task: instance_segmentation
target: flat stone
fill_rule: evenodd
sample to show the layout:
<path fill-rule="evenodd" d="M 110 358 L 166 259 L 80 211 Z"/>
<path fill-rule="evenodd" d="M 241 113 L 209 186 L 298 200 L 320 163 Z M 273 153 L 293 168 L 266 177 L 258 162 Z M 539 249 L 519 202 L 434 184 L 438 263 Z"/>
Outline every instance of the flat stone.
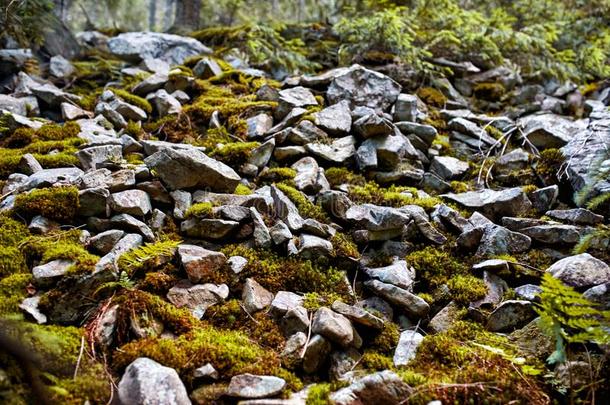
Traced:
<path fill-rule="evenodd" d="M 381 231 L 393 229 L 400 229 L 410 221 L 410 215 L 394 208 L 383 206 L 379 206 L 371 204 L 363 204 L 361 205 L 353 205 L 346 211 L 345 216 L 347 220 L 351 221 L 357 226 L 372 231 Z"/>
<path fill-rule="evenodd" d="M 367 288 L 368 288 L 377 295 L 393 304 L 398 306 L 406 312 L 410 316 L 414 318 L 419 319 L 426 316 L 430 309 L 429 305 L 421 298 L 399 287 L 376 280 L 369 280 L 364 283 Z"/>
<path fill-rule="evenodd" d="M 195 284 L 206 280 L 213 277 L 214 274 L 224 266 L 227 260 L 224 253 L 212 251 L 196 245 L 180 244 L 177 249 L 177 252 L 180 263 L 185 270 L 190 281 Z"/>
<path fill-rule="evenodd" d="M 517 328 L 522 327 L 534 318 L 535 318 L 536 314 L 530 301 L 514 300 L 508 300 L 501 303 L 489 316 L 487 322 L 487 329 L 494 332 L 510 332 Z"/>
<path fill-rule="evenodd" d="M 89 241 L 89 245 L 98 252 L 102 254 L 106 254 L 112 250 L 112 249 L 125 234 L 125 232 L 121 230 L 112 229 L 98 234 L 92 237 Z"/>
<path fill-rule="evenodd" d="M 146 192 L 139 190 L 128 190 L 117 193 L 111 194 L 108 201 L 111 208 L 114 212 L 127 214 L 137 216 L 144 216 L 148 214 L 152 211 L 152 207 L 149 196 Z"/>
<path fill-rule="evenodd" d="M 434 172 L 442 178 L 448 180 L 459 178 L 466 173 L 469 169 L 469 165 L 468 163 L 452 157 L 448 156 L 437 156 L 432 159 L 430 167 L 430 171 Z"/>
<path fill-rule="evenodd" d="M 340 301 L 334 301 L 331 307 L 332 310 L 346 317 L 352 321 L 361 325 L 369 327 L 374 329 L 379 330 L 383 329 L 385 323 L 384 320 L 363 309 L 359 307 L 346 304 Z"/>
<path fill-rule="evenodd" d="M 517 216 L 525 212 L 531 208 L 531 203 L 523 191 L 520 187 L 501 190 L 497 190 L 485 189 L 457 194 L 444 194 L 443 197 L 456 202 L 468 208 L 482 211 L 484 213 L 493 217 L 512 216 Z"/>
<path fill-rule="evenodd" d="M 349 133 L 351 129 L 352 121 L 348 100 L 344 100 L 325 108 L 318 112 L 313 114 L 314 118 L 314 123 L 319 127 L 330 134 L 340 136 Z"/>
<path fill-rule="evenodd" d="M 271 304 L 271 312 L 275 315 L 282 316 L 288 311 L 299 306 L 302 306 L 304 299 L 303 297 L 294 293 L 286 291 L 279 291 L 275 296 Z"/>
<path fill-rule="evenodd" d="M 242 291 L 242 299 L 244 307 L 251 314 L 264 309 L 270 305 L 274 298 L 273 294 L 264 288 L 252 278 L 247 278 Z"/>
<path fill-rule="evenodd" d="M 406 330 L 401 333 L 394 353 L 393 360 L 394 366 L 399 367 L 408 365 L 410 361 L 414 359 L 416 355 L 417 347 L 422 343 L 424 336 L 417 332 L 410 330 Z"/>
<path fill-rule="evenodd" d="M 181 222 L 181 231 L 190 237 L 205 239 L 221 239 L 227 236 L 239 227 L 239 222 L 219 219 L 205 219 L 191 218 Z"/>
<path fill-rule="evenodd" d="M 371 268 L 365 267 L 364 270 L 369 277 L 377 279 L 382 282 L 394 285 L 407 290 L 411 289 L 415 279 L 415 271 L 409 266 L 405 260 L 399 260 L 388 266 L 376 268 Z"/>
<path fill-rule="evenodd" d="M 348 387 L 342 388 L 330 395 L 330 400 L 333 405 L 377 404 L 399 404 L 412 393 L 412 388 L 403 381 L 395 372 L 388 370 L 384 370 L 356 379 Z"/>
<path fill-rule="evenodd" d="M 189 309 L 197 319 L 201 319 L 209 307 L 223 302 L 229 296 L 229 290 L 228 286 L 224 284 L 218 285 L 206 283 L 207 284 L 193 284 L 188 280 L 182 280 L 168 290 L 167 296 L 168 300 L 174 305 L 179 308 L 185 307 Z"/>
<path fill-rule="evenodd" d="M 308 374 L 312 374 L 320 370 L 325 363 L 331 351 L 331 343 L 321 335 L 313 335 L 306 347 L 305 353 L 303 357 L 303 371 Z"/>
<path fill-rule="evenodd" d="M 559 210 L 555 210 L 547 211 L 545 215 L 557 220 L 564 221 L 574 224 L 581 225 L 595 225 L 604 222 L 604 217 L 584 208 L 573 208 L 575 209 Z"/>
<path fill-rule="evenodd" d="M 333 163 L 343 164 L 353 157 L 356 151 L 355 147 L 356 139 L 352 136 L 346 136 L 346 137 L 334 139 L 331 144 L 319 143 L 310 143 L 305 146 L 306 150 L 320 158 Z"/>
<path fill-rule="evenodd" d="M 544 225 L 541 225 L 524 228 L 518 231 L 530 237 L 531 239 L 541 243 L 548 244 L 571 245 L 578 243 L 581 237 L 582 232 L 582 228 L 573 225 L 551 224 Z"/>
<path fill-rule="evenodd" d="M 63 277 L 71 266 L 75 264 L 72 260 L 59 259 L 34 267 L 32 270 L 33 279 L 35 283 L 44 286 L 48 286 L 59 279 Z"/>
<path fill-rule="evenodd" d="M 262 398 L 274 396 L 280 393 L 286 385 L 285 379 L 273 376 L 264 376 L 248 374 L 243 374 L 232 377 L 227 390 L 226 395 L 241 398 Z"/>

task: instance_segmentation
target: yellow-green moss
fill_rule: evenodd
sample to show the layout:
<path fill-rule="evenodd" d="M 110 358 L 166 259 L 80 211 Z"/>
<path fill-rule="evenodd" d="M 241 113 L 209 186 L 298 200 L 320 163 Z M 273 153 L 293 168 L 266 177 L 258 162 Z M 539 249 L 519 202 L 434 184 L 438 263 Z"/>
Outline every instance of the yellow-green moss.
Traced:
<path fill-rule="evenodd" d="M 467 305 L 471 302 L 481 299 L 487 294 L 487 285 L 480 279 L 470 275 L 464 275 L 458 274 L 449 279 L 447 283 L 453 300 L 459 305 Z"/>
<path fill-rule="evenodd" d="M 460 193 L 467 192 L 469 188 L 468 187 L 467 183 L 459 181 L 451 181 L 450 184 L 451 188 L 454 193 Z"/>
<path fill-rule="evenodd" d="M 252 151 L 261 144 L 257 142 L 232 142 L 217 146 L 206 153 L 210 156 L 231 166 L 238 166 L 246 162 L 250 158 Z"/>
<path fill-rule="evenodd" d="M 331 385 L 328 383 L 319 383 L 309 387 L 306 400 L 306 405 L 325 405 L 329 403 L 329 396 L 331 392 Z"/>
<path fill-rule="evenodd" d="M 363 353 L 360 363 L 365 369 L 373 371 L 379 371 L 394 368 L 392 356 L 374 351 L 368 350 Z"/>
<path fill-rule="evenodd" d="M 20 215 L 30 217 L 37 215 L 41 215 L 52 220 L 65 221 L 71 220 L 76 216 L 79 206 L 79 201 L 78 188 L 73 186 L 68 187 L 56 187 L 39 189 L 35 189 L 25 194 L 18 195 L 15 200 L 15 211 Z"/>
<path fill-rule="evenodd" d="M 0 317 L 11 314 L 15 314 L 20 312 L 18 307 L 22 300 L 28 296 L 27 290 L 26 289 L 32 281 L 32 275 L 24 272 L 25 273 L 17 273 L 9 275 L 0 279 Z"/>
<path fill-rule="evenodd" d="M 357 203 L 369 203 L 379 205 L 387 205 L 397 207 L 408 205 L 417 205 L 428 211 L 433 210 L 436 205 L 443 202 L 437 197 L 417 197 L 417 190 L 409 187 L 401 187 L 392 185 L 388 188 L 381 187 L 376 183 L 372 181 L 368 181 L 364 186 L 350 186 L 348 194 L 351 200 Z M 405 194 L 406 191 L 410 194 Z"/>
<path fill-rule="evenodd" d="M 295 179 L 297 173 L 294 169 L 286 167 L 276 167 L 263 171 L 258 178 L 264 182 L 283 182 Z"/>
<path fill-rule="evenodd" d="M 504 96 L 506 92 L 506 88 L 500 83 L 494 83 L 485 82 L 483 83 L 479 83 L 474 86 L 473 91 L 475 97 L 490 101 L 498 101 Z"/>
<path fill-rule="evenodd" d="M 293 202 L 299 211 L 300 214 L 305 218 L 312 218 L 325 223 L 329 222 L 328 214 L 319 206 L 309 201 L 305 195 L 295 188 L 284 183 L 277 183 L 276 185 L 278 189 L 285 193 L 288 198 Z"/>
<path fill-rule="evenodd" d="M 234 191 L 234 194 L 239 195 L 249 195 L 253 193 L 252 189 L 245 185 L 240 183 L 240 184 L 237 185 Z"/>
<path fill-rule="evenodd" d="M 366 183 L 366 179 L 362 175 L 356 174 L 344 167 L 332 167 L 325 170 L 325 175 L 329 183 L 333 187 L 343 184 L 347 184 L 360 186 L 364 186 Z"/>
<path fill-rule="evenodd" d="M 435 288 L 447 282 L 450 277 L 460 274 L 467 274 L 468 270 L 468 266 L 460 261 L 451 253 L 436 247 L 428 246 L 423 249 L 409 253 L 406 257 L 407 263 L 415 269 L 420 284 L 419 289 L 425 291 L 429 288 Z"/>
<path fill-rule="evenodd" d="M 210 218 L 213 214 L 213 204 L 209 202 L 202 202 L 200 203 L 196 203 L 190 206 L 185 213 L 185 218 L 197 217 L 200 218 Z"/>
<path fill-rule="evenodd" d="M 436 107 L 443 108 L 447 102 L 446 96 L 440 91 L 434 88 L 428 87 L 423 87 L 418 89 L 416 93 L 419 98 L 425 102 L 425 103 Z"/>
<path fill-rule="evenodd" d="M 356 245 L 353 240 L 350 236 L 340 232 L 337 232 L 331 237 L 330 242 L 333 244 L 334 250 L 333 254 L 337 257 L 345 257 L 354 258 L 358 259 L 361 256 Z"/>
<path fill-rule="evenodd" d="M 370 345 L 370 349 L 375 350 L 383 354 L 392 354 L 398 342 L 399 338 L 400 332 L 397 325 L 391 322 L 386 322 L 383 329 L 375 335 Z"/>

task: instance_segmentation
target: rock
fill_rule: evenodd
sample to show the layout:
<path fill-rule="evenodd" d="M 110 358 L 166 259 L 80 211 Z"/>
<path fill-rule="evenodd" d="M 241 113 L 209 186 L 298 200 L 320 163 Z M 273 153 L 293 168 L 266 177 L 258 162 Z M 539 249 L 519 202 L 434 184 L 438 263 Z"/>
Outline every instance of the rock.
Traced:
<path fill-rule="evenodd" d="M 344 135 L 350 132 L 352 124 L 352 120 L 349 103 L 347 100 L 343 100 L 320 111 L 313 114 L 315 125 L 319 127 L 330 134 L 339 136 Z"/>
<path fill-rule="evenodd" d="M 590 288 L 583 293 L 584 298 L 585 298 L 600 305 L 600 310 L 606 310 L 610 309 L 610 283 L 605 283 Z"/>
<path fill-rule="evenodd" d="M 413 122 L 400 121 L 402 122 L 396 122 L 395 125 L 402 133 L 406 135 L 413 134 L 417 136 L 425 142 L 428 146 L 432 144 L 438 133 L 434 126 L 429 125 L 420 124 Z"/>
<path fill-rule="evenodd" d="M 38 99 L 42 101 L 49 106 L 58 108 L 62 102 L 71 102 L 76 103 L 80 101 L 81 97 L 61 90 L 52 84 L 48 83 L 47 84 L 39 85 L 31 88 L 32 92 Z"/>
<path fill-rule="evenodd" d="M 407 365 L 411 360 L 415 358 L 417 347 L 422 343 L 424 336 L 417 332 L 410 330 L 406 330 L 401 333 L 397 346 L 394 353 L 393 360 L 394 366 L 398 367 Z"/>
<path fill-rule="evenodd" d="M 472 146 L 476 148 L 488 148 L 498 143 L 495 139 L 488 135 L 486 131 L 475 123 L 463 118 L 453 118 L 448 124 L 449 129 L 457 132 L 474 141 Z M 451 137 L 465 141 L 465 139 L 457 136 L 454 132 Z"/>
<path fill-rule="evenodd" d="M 407 94 L 399 94 L 396 100 L 394 108 L 394 120 L 397 121 L 415 122 L 417 118 L 418 114 L 418 109 L 417 107 L 418 99 L 415 95 Z"/>
<path fill-rule="evenodd" d="M 530 301 L 514 300 L 505 300 L 489 315 L 487 322 L 487 329 L 493 332 L 509 332 L 526 324 L 534 318 L 536 314 Z"/>
<path fill-rule="evenodd" d="M 291 231 L 297 231 L 302 228 L 304 221 L 295 205 L 284 193 L 275 186 L 271 186 L 270 191 L 271 197 L 273 198 L 275 214 L 276 216 L 284 221 Z"/>
<path fill-rule="evenodd" d="M 155 237 L 152 231 L 144 222 L 140 221 L 128 214 L 119 214 L 111 217 L 110 221 L 110 225 L 115 227 L 121 229 L 132 232 L 137 232 L 141 234 L 145 237 L 147 241 L 153 241 Z"/>
<path fill-rule="evenodd" d="M 178 114 L 182 111 L 182 107 L 180 102 L 176 98 L 171 95 L 164 89 L 159 89 L 154 93 L 150 94 L 147 98 L 151 103 L 154 107 L 156 112 L 157 112 L 158 116 L 163 117 L 174 114 Z"/>
<path fill-rule="evenodd" d="M 567 257 L 552 264 L 546 271 L 569 286 L 577 288 L 586 288 L 601 284 L 610 282 L 610 267 L 609 265 L 585 252 L 581 254 Z"/>
<path fill-rule="evenodd" d="M 141 235 L 137 234 L 127 234 L 116 243 L 114 247 L 104 256 L 99 260 L 95 267 L 95 273 L 101 273 L 105 270 L 108 269 L 114 272 L 118 272 L 118 260 L 122 254 L 123 254 L 142 245 L 143 239 Z"/>
<path fill-rule="evenodd" d="M 496 161 L 493 168 L 494 172 L 501 174 L 508 174 L 513 171 L 521 170 L 527 168 L 529 165 L 530 159 L 530 155 L 524 150 L 520 148 L 517 148 L 499 157 Z"/>
<path fill-rule="evenodd" d="M 233 272 L 234 274 L 238 274 L 246 267 L 248 263 L 247 259 L 241 256 L 231 256 L 227 261 L 227 263 Z"/>
<path fill-rule="evenodd" d="M 308 157 L 304 157 L 296 162 L 290 167 L 297 172 L 297 174 L 294 179 L 295 184 L 298 189 L 306 193 L 316 193 L 324 188 L 328 188 L 324 175 L 315 159 Z M 324 177 L 324 180 L 320 179 Z"/>
<path fill-rule="evenodd" d="M 248 128 L 247 133 L 248 138 L 253 139 L 259 138 L 265 135 L 272 128 L 273 124 L 273 119 L 269 114 L 262 113 L 246 119 L 246 123 Z"/>
<path fill-rule="evenodd" d="M 196 63 L 193 68 L 193 72 L 196 77 L 203 79 L 208 79 L 215 76 L 222 74 L 222 69 L 214 59 L 210 58 L 204 57 Z"/>
<path fill-rule="evenodd" d="M 24 68 L 27 61 L 33 58 L 33 54 L 31 49 L 0 49 L 0 74 L 5 77 L 7 77 L 12 74 L 16 73 Z"/>
<path fill-rule="evenodd" d="M 411 293 L 406 290 L 391 284 L 384 283 L 377 280 L 369 280 L 364 283 L 367 288 L 368 288 L 377 295 L 393 304 L 398 306 L 406 312 L 410 316 L 418 319 L 426 316 L 430 309 L 429 305 L 421 298 Z"/>
<path fill-rule="evenodd" d="M 476 254 L 479 256 L 486 257 L 507 254 L 512 254 L 521 253 L 529 250 L 531 243 L 531 238 L 521 233 L 511 231 L 501 226 L 495 225 L 489 225 L 484 227 L 484 232 L 480 240 Z"/>
<path fill-rule="evenodd" d="M 133 361 L 126 369 L 119 383 L 118 390 L 119 401 L 123 404 L 175 405 L 190 405 L 191 401 L 189 399 L 187 391 L 175 370 L 171 368 L 163 366 L 153 360 L 143 357 Z"/>
<path fill-rule="evenodd" d="M 297 306 L 288 310 L 279 321 L 280 328 L 281 328 L 285 336 L 289 336 L 299 332 L 303 332 L 308 330 L 310 325 L 310 320 L 308 312 L 303 306 Z"/>
<path fill-rule="evenodd" d="M 206 363 L 206 364 L 194 370 L 193 375 L 194 378 L 207 378 L 214 379 L 214 380 L 218 379 L 219 375 L 218 371 L 215 369 L 211 363 Z"/>
<path fill-rule="evenodd" d="M 136 216 L 144 216 L 152 211 L 152 207 L 149 196 L 146 192 L 139 190 L 127 190 L 117 193 L 111 194 L 108 201 L 112 210 L 119 213 L 124 213 Z"/>
<path fill-rule="evenodd" d="M 361 205 L 353 205 L 346 211 L 345 216 L 346 219 L 353 222 L 357 227 L 372 231 L 382 231 L 396 229 L 401 229 L 410 221 L 410 215 L 394 208 L 383 206 L 379 206 L 371 204 L 363 204 Z"/>
<path fill-rule="evenodd" d="M 579 123 L 571 121 L 563 117 L 553 114 L 544 114 L 540 115 L 529 115 L 518 120 L 517 124 L 523 128 L 523 134 L 537 149 L 558 148 L 567 144 L 576 133 L 584 128 Z"/>
<path fill-rule="evenodd" d="M 302 306 L 304 299 L 303 297 L 294 293 L 285 291 L 279 291 L 275 296 L 271 304 L 271 311 L 274 315 L 279 316 L 283 316 L 288 311 L 297 307 Z"/>
<path fill-rule="evenodd" d="M 384 370 L 360 378 L 351 383 L 348 387 L 342 388 L 330 395 L 330 400 L 333 405 L 377 404 L 399 404 L 411 395 L 412 390 L 395 372 L 388 370 Z"/>
<path fill-rule="evenodd" d="M 315 106 L 319 104 L 310 90 L 301 86 L 295 87 L 286 89 L 279 91 L 278 106 L 275 112 L 276 118 L 281 119 L 285 117 L 292 110 L 296 108 L 304 108 L 310 106 Z"/>
<path fill-rule="evenodd" d="M 305 147 L 307 151 L 329 162 L 342 164 L 348 161 L 356 153 L 355 145 L 356 141 L 353 136 L 346 136 L 346 137 L 334 139 L 330 144 L 320 143 L 308 143 Z"/>
<path fill-rule="evenodd" d="M 317 236 L 308 234 L 301 234 L 298 243 L 298 253 L 302 258 L 310 260 L 315 260 L 321 257 L 330 257 L 334 251 L 332 243 L 326 239 L 321 238 Z"/>
<path fill-rule="evenodd" d="M 133 87 L 132 92 L 137 95 L 144 96 L 148 94 L 156 91 L 160 89 L 167 83 L 169 79 L 168 74 L 164 73 L 156 73 L 149 76 L 143 80 Z"/>
<path fill-rule="evenodd" d="M 195 245 L 182 244 L 177 247 L 177 252 L 180 263 L 185 270 L 190 281 L 195 284 L 209 279 L 224 266 L 227 261 L 226 256 L 222 253 L 209 250 Z"/>
<path fill-rule="evenodd" d="M 122 158 L 122 149 L 120 145 L 104 145 L 100 146 L 95 146 L 82 149 L 74 154 L 79 160 L 84 170 L 89 170 L 101 168 L 107 165 L 110 165 L 121 160 Z"/>
<path fill-rule="evenodd" d="M 70 121 L 75 120 L 81 118 L 91 118 L 93 114 L 79 107 L 67 102 L 62 102 L 60 106 L 62 118 L 66 121 Z"/>
<path fill-rule="evenodd" d="M 361 171 L 373 169 L 386 170 L 391 170 L 395 169 L 403 157 L 415 157 L 417 153 L 408 139 L 398 132 L 393 135 L 381 136 L 368 139 L 361 144 L 356 153 L 356 159 L 358 166 Z"/>
<path fill-rule="evenodd" d="M 293 236 L 288 226 L 281 221 L 277 221 L 269 230 L 270 235 L 274 244 L 277 245 L 281 245 L 290 240 Z"/>
<path fill-rule="evenodd" d="M 455 321 L 459 319 L 461 309 L 452 301 L 437 313 L 430 321 L 428 325 L 428 330 L 432 333 L 441 333 L 446 331 L 451 328 Z"/>
<path fill-rule="evenodd" d="M 120 114 L 125 120 L 132 121 L 143 121 L 147 119 L 147 115 L 145 111 L 139 107 L 128 103 L 117 98 L 116 98 L 109 103 L 110 108 Z"/>
<path fill-rule="evenodd" d="M 280 393 L 286 385 L 285 379 L 273 376 L 263 376 L 248 374 L 243 374 L 232 377 L 229 386 L 225 395 L 241 398 L 262 398 L 274 396 Z"/>
<path fill-rule="evenodd" d="M 556 185 L 552 185 L 537 190 L 528 195 L 533 205 L 537 212 L 541 213 L 545 212 L 555 205 L 555 203 L 559 194 L 559 187 Z"/>
<path fill-rule="evenodd" d="M 559 210 L 555 210 L 547 211 L 545 215 L 554 219 L 580 225 L 595 225 L 604 222 L 604 217 L 586 209 L 582 208 L 574 208 L 576 209 Z"/>
<path fill-rule="evenodd" d="M 191 310 L 193 314 L 196 318 L 201 319 L 209 307 L 223 302 L 229 296 L 229 288 L 224 284 L 218 285 L 206 283 L 207 284 L 193 284 L 188 280 L 182 280 L 168 290 L 167 296 L 168 300 L 174 305 L 179 308 L 185 307 Z"/>
<path fill-rule="evenodd" d="M 545 225 L 539 225 L 520 229 L 520 232 L 528 236 L 532 239 L 538 242 L 548 244 L 558 244 L 563 245 L 568 244 L 576 244 L 581 238 L 582 229 L 579 227 L 571 225 L 549 224 Z"/>
<path fill-rule="evenodd" d="M 8 95 L 0 94 L 0 111 L 5 111 L 23 116 L 27 116 L 29 111 L 28 104 L 25 98 L 18 98 Z"/>
<path fill-rule="evenodd" d="M 272 239 L 269 230 L 264 221 L 262 217 L 254 207 L 250 207 L 250 215 L 253 221 L 254 229 L 253 233 L 254 241 L 255 245 L 260 248 L 271 248 Z"/>
<path fill-rule="evenodd" d="M 353 328 L 349 319 L 342 315 L 337 313 L 326 307 L 322 307 L 314 313 L 312 324 L 312 333 L 319 334 L 332 341 L 344 347 L 350 346 L 354 339 Z"/>
<path fill-rule="evenodd" d="M 358 351 L 352 348 L 346 349 L 348 350 L 335 351 L 331 354 L 330 363 L 329 375 L 332 381 L 336 381 L 340 380 L 349 381 L 349 379 L 353 374 L 354 367 L 356 367 L 362 356 Z"/>
<path fill-rule="evenodd" d="M 400 93 L 401 86 L 390 78 L 380 73 L 365 68 L 359 65 L 354 65 L 335 76 L 328 88 L 327 95 L 330 104 L 334 104 L 346 99 L 350 104 L 350 109 L 359 106 L 364 106 L 383 111 L 388 110 L 390 106 L 394 104 Z"/>
<path fill-rule="evenodd" d="M 46 235 L 53 231 L 58 230 L 60 226 L 59 223 L 53 221 L 39 215 L 36 215 L 32 220 L 28 226 L 28 230 L 33 234 Z"/>
<path fill-rule="evenodd" d="M 517 296 L 521 299 L 530 301 L 534 302 L 539 300 L 538 296 L 542 291 L 541 287 L 533 284 L 525 284 L 514 289 Z"/>
<path fill-rule="evenodd" d="M 469 165 L 468 163 L 452 157 L 448 156 L 437 156 L 432 159 L 430 167 L 430 171 L 434 172 L 442 178 L 448 180 L 459 178 L 466 173 L 469 169 Z"/>
<path fill-rule="evenodd" d="M 186 213 L 192 204 L 192 197 L 191 193 L 181 190 L 176 190 L 169 193 L 174 203 L 173 216 L 177 219 L 184 219 Z"/>
<path fill-rule="evenodd" d="M 75 263 L 71 260 L 59 259 L 34 267 L 32 270 L 33 279 L 35 283 L 41 286 L 49 286 L 65 275 L 68 270 Z"/>
<path fill-rule="evenodd" d="M 244 307 L 248 313 L 252 314 L 264 309 L 270 305 L 274 298 L 273 294 L 264 288 L 252 278 L 247 278 L 242 291 L 242 299 Z"/>
<path fill-rule="evenodd" d="M 207 156 L 202 152 L 195 149 L 177 150 L 167 148 L 163 148 L 145 159 L 145 163 L 150 170 L 155 170 L 158 175 L 167 187 L 172 190 L 194 187 L 205 188 L 210 188 L 215 191 L 226 192 L 233 192 L 240 180 L 240 176 L 228 166 Z"/>
<path fill-rule="evenodd" d="M 112 54 L 127 61 L 134 63 L 147 59 L 160 59 L 172 65 L 181 65 L 187 57 L 194 56 L 201 54 L 211 54 L 212 51 L 195 39 L 176 35 L 153 32 L 129 32 L 120 34 L 112 38 L 108 42 L 108 48 Z"/>
<path fill-rule="evenodd" d="M 233 231 L 239 228 L 239 222 L 219 219 L 207 219 L 191 218 L 181 222 L 181 232 L 185 233 L 189 237 L 205 239 L 221 239 L 229 235 Z"/>
<path fill-rule="evenodd" d="M 354 130 L 362 137 L 366 139 L 376 136 L 389 135 L 393 133 L 394 129 L 392 122 L 380 114 L 374 113 L 363 116 L 353 123 Z"/>
<path fill-rule="evenodd" d="M 359 307 L 349 305 L 344 303 L 340 301 L 334 301 L 331 307 L 333 311 L 342 315 L 354 322 L 374 329 L 379 330 L 383 329 L 384 325 L 384 320 L 363 309 Z"/>
<path fill-rule="evenodd" d="M 275 146 L 275 140 L 272 138 L 256 148 L 252 150 L 250 158 L 248 159 L 248 163 L 254 165 L 259 170 L 266 166 L 270 159 L 273 153 Z"/>
<path fill-rule="evenodd" d="M 39 324 L 45 324 L 47 321 L 47 316 L 42 313 L 38 308 L 41 297 L 40 295 L 24 298 L 22 302 L 19 304 L 19 308 L 23 311 L 30 317 L 35 320 Z"/>
<path fill-rule="evenodd" d="M 415 272 L 413 268 L 409 267 L 406 261 L 402 260 L 397 260 L 392 265 L 376 268 L 371 268 L 365 267 L 364 270 L 369 277 L 377 279 L 382 282 L 394 285 L 407 290 L 411 289 L 415 279 Z"/>
<path fill-rule="evenodd" d="M 75 69 L 69 61 L 59 54 L 50 58 L 49 67 L 49 74 L 57 78 L 67 78 L 75 72 Z"/>
<path fill-rule="evenodd" d="M 93 249 L 102 254 L 106 254 L 112 250 L 112 249 L 125 234 L 125 232 L 121 230 L 112 229 L 98 234 L 94 236 L 89 240 L 89 244 Z"/>
<path fill-rule="evenodd" d="M 513 216 L 517 216 L 524 213 L 531 208 L 531 203 L 523 191 L 520 187 L 507 189 L 498 191 L 489 189 L 485 189 L 457 194 L 443 194 L 442 197 L 456 202 L 468 208 L 480 211 L 491 217 Z"/>

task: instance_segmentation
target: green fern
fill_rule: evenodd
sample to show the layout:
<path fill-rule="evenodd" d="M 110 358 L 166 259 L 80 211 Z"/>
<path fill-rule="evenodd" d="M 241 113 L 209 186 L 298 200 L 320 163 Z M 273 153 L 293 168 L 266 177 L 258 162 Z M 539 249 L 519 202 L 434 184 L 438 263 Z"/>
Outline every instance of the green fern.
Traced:
<path fill-rule="evenodd" d="M 600 344 L 610 343 L 610 336 L 604 328 L 609 326 L 610 312 L 597 309 L 595 304 L 586 299 L 579 293 L 572 288 L 564 284 L 549 273 L 545 273 L 542 280 L 540 298 L 540 302 L 535 309 L 540 317 L 539 325 L 544 333 L 555 340 L 555 350 L 546 361 L 551 364 L 564 362 L 567 360 L 566 345 L 573 343 L 585 343 L 594 342 Z"/>
<path fill-rule="evenodd" d="M 152 243 L 148 243 L 123 254 L 119 259 L 118 266 L 128 274 L 132 274 L 141 269 L 148 266 L 153 267 L 161 260 L 173 257 L 178 246 L 183 241 L 167 240 L 163 240 Z"/>

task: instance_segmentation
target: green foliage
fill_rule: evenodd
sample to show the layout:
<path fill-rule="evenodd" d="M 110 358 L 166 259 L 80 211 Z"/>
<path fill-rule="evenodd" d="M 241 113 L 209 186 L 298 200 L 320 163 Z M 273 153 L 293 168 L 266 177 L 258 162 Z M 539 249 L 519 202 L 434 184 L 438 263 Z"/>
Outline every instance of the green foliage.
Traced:
<path fill-rule="evenodd" d="M 234 194 L 239 195 L 248 195 L 252 194 L 253 191 L 249 187 L 241 183 L 237 185 L 234 191 Z"/>
<path fill-rule="evenodd" d="M 385 205 L 395 207 L 400 207 L 406 205 L 417 205 L 430 212 L 436 205 L 442 202 L 438 197 L 419 197 L 416 189 L 410 187 L 392 186 L 385 188 L 380 186 L 373 181 L 368 181 L 362 186 L 356 185 L 349 187 L 348 194 L 351 200 L 357 203 L 369 203 L 377 205 Z"/>
<path fill-rule="evenodd" d="M 458 274 L 449 279 L 447 283 L 453 300 L 460 305 L 467 305 L 471 302 L 484 298 L 488 290 L 486 284 L 479 278 L 469 275 L 462 275 Z"/>
<path fill-rule="evenodd" d="M 65 221 L 72 220 L 76 215 L 78 210 L 79 204 L 78 188 L 73 186 L 67 187 L 56 187 L 39 189 L 35 189 L 25 194 L 18 195 L 15 200 L 15 211 L 19 214 L 28 217 L 36 215 L 41 215 L 52 220 Z"/>
<path fill-rule="evenodd" d="M 446 282 L 453 276 L 467 274 L 468 270 L 468 266 L 460 261 L 452 254 L 436 247 L 428 246 L 421 250 L 409 253 L 406 257 L 407 263 L 415 269 L 418 279 L 421 279 L 422 284 L 420 289 L 424 291 L 428 288 L 435 288 Z"/>
<path fill-rule="evenodd" d="M 360 254 L 356 245 L 353 240 L 350 236 L 340 232 L 336 232 L 329 241 L 333 244 L 334 250 L 334 255 L 338 257 L 342 257 L 359 258 Z"/>
<path fill-rule="evenodd" d="M 288 39 L 281 33 L 286 29 L 285 25 L 278 23 L 272 25 L 249 23 L 240 26 L 226 27 L 212 27 L 193 33 L 192 36 L 204 43 L 216 46 L 226 51 L 237 49 L 244 54 L 251 65 L 260 68 L 265 68 L 271 70 L 284 70 L 290 72 L 311 72 L 320 66 L 306 58 L 307 53 L 304 42 L 300 38 Z"/>
<path fill-rule="evenodd" d="M 9 36 L 15 39 L 25 47 L 29 47 L 31 43 L 39 45 L 43 42 L 47 27 L 56 20 L 53 14 L 54 2 L 47 0 L 36 0 L 20 1 L 0 0 L 0 9 L 3 10 L 0 14 L 0 26 L 2 29 L 2 36 Z"/>
<path fill-rule="evenodd" d="M 601 250 L 608 249 L 608 241 L 610 241 L 610 227 L 602 225 L 600 225 L 597 229 L 580 237 L 579 241 L 574 247 L 571 253 L 575 255 L 587 252 L 590 249 L 599 249 Z"/>
<path fill-rule="evenodd" d="M 567 358 L 567 344 L 594 342 L 600 344 L 609 344 L 610 336 L 604 328 L 609 327 L 610 317 L 610 312 L 597 309 L 595 304 L 586 299 L 572 288 L 564 284 L 549 273 L 545 273 L 541 282 L 542 291 L 539 296 L 541 301 L 535 309 L 540 317 L 539 324 L 543 332 L 554 339 L 556 344 L 555 350 L 547 360 L 550 364 L 566 362 Z"/>
<path fill-rule="evenodd" d="M 323 405 L 327 404 L 329 400 L 328 398 L 331 392 L 331 388 L 330 384 L 326 383 L 321 383 L 310 386 L 307 393 L 306 405 Z"/>
<path fill-rule="evenodd" d="M 133 274 L 142 270 L 147 271 L 155 268 L 162 264 L 166 263 L 174 257 L 177 247 L 183 242 L 179 240 L 161 240 L 153 243 L 149 243 L 131 250 L 120 256 L 118 263 L 119 267 L 129 274 Z"/>

